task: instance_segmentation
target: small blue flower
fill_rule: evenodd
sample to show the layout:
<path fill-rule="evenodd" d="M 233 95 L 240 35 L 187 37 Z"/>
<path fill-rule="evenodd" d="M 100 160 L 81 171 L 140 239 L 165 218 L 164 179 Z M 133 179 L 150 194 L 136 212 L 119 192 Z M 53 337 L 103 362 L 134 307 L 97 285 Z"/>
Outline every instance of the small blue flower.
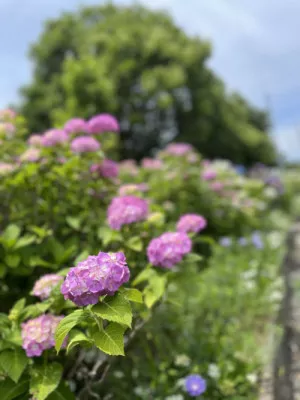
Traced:
<path fill-rule="evenodd" d="M 245 166 L 241 165 L 236 165 L 235 168 L 236 172 L 241 175 L 244 175 L 246 171 L 246 170 Z"/>
<path fill-rule="evenodd" d="M 258 249 L 263 249 L 264 245 L 263 240 L 262 242 L 262 238 L 259 232 L 254 232 L 252 235 L 252 244 Z"/>
<path fill-rule="evenodd" d="M 244 237 L 240 237 L 238 240 L 238 244 L 241 246 L 246 246 L 248 242 L 246 238 Z"/>
<path fill-rule="evenodd" d="M 200 375 L 194 374 L 195 375 L 190 375 L 186 377 L 185 383 L 185 387 L 188 394 L 193 397 L 196 397 L 200 395 L 206 391 L 206 382 Z"/>
<path fill-rule="evenodd" d="M 223 247 L 229 247 L 232 243 L 232 239 L 229 237 L 222 237 L 219 242 L 219 244 Z"/>

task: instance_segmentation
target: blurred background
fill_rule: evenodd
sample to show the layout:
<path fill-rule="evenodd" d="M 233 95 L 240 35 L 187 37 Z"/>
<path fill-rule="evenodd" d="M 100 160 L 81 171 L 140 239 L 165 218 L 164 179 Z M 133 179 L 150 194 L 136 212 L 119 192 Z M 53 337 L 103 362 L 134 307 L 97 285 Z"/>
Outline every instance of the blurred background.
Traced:
<path fill-rule="evenodd" d="M 25 115 L 30 133 L 39 133 L 53 126 L 60 126 L 68 119 L 75 116 L 87 118 L 97 113 L 106 112 L 114 114 L 121 121 L 121 158 L 140 158 L 152 154 L 171 140 L 191 143 L 207 158 L 228 158 L 237 164 L 250 165 L 257 162 L 273 165 L 286 161 L 291 163 L 299 160 L 300 134 L 298 107 L 300 92 L 299 70 L 300 66 L 300 42 L 297 34 L 299 30 L 300 3 L 292 0 L 271 2 L 256 0 L 147 0 L 136 2 L 122 0 L 113 2 L 82 0 L 0 0 L 1 61 L 0 66 L 0 108 L 12 106 Z"/>

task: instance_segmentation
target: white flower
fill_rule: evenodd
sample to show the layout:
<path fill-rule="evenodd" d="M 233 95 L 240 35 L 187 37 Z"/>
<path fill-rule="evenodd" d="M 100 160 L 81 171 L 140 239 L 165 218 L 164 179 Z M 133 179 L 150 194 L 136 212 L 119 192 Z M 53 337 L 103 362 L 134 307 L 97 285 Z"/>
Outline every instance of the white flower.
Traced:
<path fill-rule="evenodd" d="M 253 373 L 252 374 L 248 374 L 246 377 L 248 381 L 252 384 L 255 384 L 257 381 L 257 375 Z"/>
<path fill-rule="evenodd" d="M 165 398 L 165 400 L 184 400 L 184 397 L 180 394 L 176 395 L 172 395 Z"/>
<path fill-rule="evenodd" d="M 180 354 L 182 355 L 177 355 L 175 359 L 175 365 L 178 366 L 188 367 L 191 363 L 191 362 L 190 358 L 186 355 L 184 354 Z"/>
<path fill-rule="evenodd" d="M 267 187 L 264 191 L 265 196 L 270 199 L 273 199 L 277 197 L 277 192 L 275 188 L 271 187 Z"/>
<path fill-rule="evenodd" d="M 185 387 L 185 378 L 182 378 L 178 380 L 176 386 L 183 388 Z"/>
<path fill-rule="evenodd" d="M 256 269 L 253 268 L 245 271 L 241 274 L 241 278 L 247 281 L 247 280 L 252 279 L 256 277 L 257 273 Z"/>
<path fill-rule="evenodd" d="M 220 372 L 219 367 L 215 364 L 210 364 L 208 368 L 208 374 L 210 377 L 214 379 L 218 379 L 220 376 Z"/>

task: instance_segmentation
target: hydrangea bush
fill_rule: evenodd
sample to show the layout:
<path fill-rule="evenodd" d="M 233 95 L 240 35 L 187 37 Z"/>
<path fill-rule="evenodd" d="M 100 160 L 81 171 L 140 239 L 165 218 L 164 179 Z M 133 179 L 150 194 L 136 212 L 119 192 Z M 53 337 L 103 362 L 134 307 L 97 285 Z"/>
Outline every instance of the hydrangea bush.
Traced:
<path fill-rule="evenodd" d="M 234 347 L 239 351 L 239 338 L 235 344 L 225 341 L 234 336 L 230 329 L 221 337 L 224 321 L 243 335 L 245 307 L 235 308 L 240 288 L 230 297 L 228 291 L 234 278 L 253 287 L 261 315 L 255 317 L 263 318 L 270 310 L 267 298 L 271 295 L 272 281 L 279 259 L 274 259 L 274 248 L 266 243 L 266 231 L 276 231 L 271 214 L 285 192 L 275 179 L 249 178 L 237 172 L 236 167 L 225 161 L 204 161 L 191 145 L 184 143 L 171 143 L 153 159 L 145 158 L 139 165 L 133 160 L 118 161 L 115 156 L 120 128 L 118 121 L 112 115 L 100 114 L 88 119 L 74 118 L 44 133 L 27 135 L 25 121 L 9 109 L 0 113 L 2 141 L 0 171 L 1 223 L 0 306 L 0 394 L 9 399 L 32 398 L 38 400 L 62 398 L 66 399 L 117 398 L 126 393 L 128 399 L 157 399 L 178 396 L 206 396 L 222 400 L 226 394 L 245 395 L 253 391 L 253 384 L 241 384 L 238 379 L 228 383 L 230 373 L 218 362 L 225 359 L 225 350 Z M 261 271 L 271 259 L 273 263 L 272 280 Z M 241 359 L 230 356 L 233 371 L 238 371 Z M 254 371 L 243 364 L 242 379 Z M 141 387 L 139 376 L 150 370 L 150 375 L 141 377 L 148 387 Z M 207 345 L 207 353 L 196 351 L 195 342 L 201 347 Z M 253 262 L 255 273 L 248 275 L 246 269 Z M 175 360 L 175 350 L 183 350 L 184 355 Z M 147 363 L 139 372 L 132 364 Z M 125 379 L 120 383 L 118 371 L 124 373 Z M 226 310 L 221 312 L 224 300 L 228 301 Z M 251 365 L 259 366 L 258 356 Z M 281 249 L 282 237 L 277 248 Z"/>

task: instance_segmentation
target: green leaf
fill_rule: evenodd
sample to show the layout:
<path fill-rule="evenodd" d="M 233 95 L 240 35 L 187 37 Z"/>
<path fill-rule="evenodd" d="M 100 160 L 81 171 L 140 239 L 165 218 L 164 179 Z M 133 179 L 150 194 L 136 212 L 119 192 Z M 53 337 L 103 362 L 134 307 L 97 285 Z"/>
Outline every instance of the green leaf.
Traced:
<path fill-rule="evenodd" d="M 66 276 L 70 270 L 70 268 L 65 268 L 57 272 L 57 274 L 62 276 Z"/>
<path fill-rule="evenodd" d="M 0 278 L 2 278 L 6 275 L 7 269 L 6 265 L 2 264 L 0 264 Z"/>
<path fill-rule="evenodd" d="M 25 247 L 35 242 L 36 241 L 36 237 L 32 235 L 25 235 L 19 239 L 16 243 L 14 247 L 14 249 L 18 249 L 24 247 Z"/>
<path fill-rule="evenodd" d="M 55 334 L 55 343 L 56 341 L 55 347 L 57 351 L 58 353 L 60 349 L 65 338 L 71 329 L 75 327 L 75 326 L 79 324 L 87 318 L 87 314 L 84 310 L 80 309 L 78 309 L 73 312 L 61 320 L 57 327 Z"/>
<path fill-rule="evenodd" d="M 111 228 L 106 227 L 102 227 L 98 229 L 98 237 L 102 242 L 104 246 L 105 246 L 112 242 L 122 242 L 123 238 L 120 232 L 109 229 Z"/>
<path fill-rule="evenodd" d="M 59 363 L 53 362 L 51 364 L 47 364 L 42 366 L 34 366 L 31 371 L 30 390 L 30 394 L 33 395 L 36 400 L 45 400 L 58 386 L 60 382 L 63 370 L 62 366 Z"/>
<path fill-rule="evenodd" d="M 76 217 L 68 216 L 67 218 L 66 216 L 66 221 L 69 226 L 75 230 L 79 230 L 81 225 L 81 221 L 80 218 Z"/>
<path fill-rule="evenodd" d="M 121 293 L 118 293 L 112 297 L 107 297 L 100 303 L 92 307 L 91 311 L 98 316 L 106 320 L 119 323 L 131 327 L 132 319 L 132 313 L 131 306 L 129 302 Z"/>
<path fill-rule="evenodd" d="M 23 298 L 21 299 L 15 303 L 13 307 L 10 311 L 8 318 L 11 320 L 16 320 L 18 319 L 20 315 L 22 310 L 24 309 L 26 302 L 25 298 Z"/>
<path fill-rule="evenodd" d="M 68 353 L 76 346 L 80 344 L 82 345 L 85 344 L 92 344 L 92 342 L 82 331 L 76 330 L 75 329 L 70 332 L 67 348 L 67 353 Z"/>
<path fill-rule="evenodd" d="M 150 280 L 149 283 L 144 290 L 144 295 L 145 303 L 148 308 L 151 308 L 163 295 L 165 291 L 166 284 L 166 280 L 165 277 L 159 276 L 157 275 Z"/>
<path fill-rule="evenodd" d="M 74 395 L 69 388 L 65 382 L 61 382 L 57 389 L 54 390 L 47 398 L 47 400 L 75 400 L 75 396 Z"/>
<path fill-rule="evenodd" d="M 124 335 L 126 328 L 125 326 L 112 322 L 107 326 L 105 330 L 99 331 L 95 334 L 93 338 L 96 346 L 102 351 L 110 355 L 120 355 L 124 356 Z"/>
<path fill-rule="evenodd" d="M 155 276 L 157 276 L 157 272 L 152 268 L 148 268 L 144 270 L 134 279 L 134 280 L 132 284 L 134 286 L 138 285 L 140 283 L 148 280 Z"/>
<path fill-rule="evenodd" d="M 89 252 L 86 250 L 85 250 L 79 254 L 74 261 L 74 265 L 76 265 L 80 262 L 84 260 L 89 256 Z"/>
<path fill-rule="evenodd" d="M 11 400 L 24 393 L 28 390 L 29 382 L 27 378 L 27 380 L 23 380 L 17 383 L 17 384 L 10 379 L 8 378 L 3 381 L 0 381 L 0 388 L 1 400 Z"/>
<path fill-rule="evenodd" d="M 130 248 L 130 249 L 135 251 L 137 252 L 141 252 L 143 249 L 143 243 L 140 237 L 136 236 L 135 237 L 131 237 L 127 242 L 126 240 L 126 247 Z"/>
<path fill-rule="evenodd" d="M 20 349 L 16 348 L 17 349 L 7 350 L 3 351 L 0 355 L 0 365 L 5 372 L 16 384 L 19 379 L 27 365 L 28 359 L 24 351 Z"/>
<path fill-rule="evenodd" d="M 1 329 L 3 327 L 9 327 L 11 323 L 8 316 L 6 314 L 2 313 L 0 313 L 0 325 Z"/>
<path fill-rule="evenodd" d="M 142 291 L 141 293 L 138 289 L 132 288 L 125 288 L 122 293 L 123 293 L 126 298 L 130 301 L 143 304 L 143 296 Z"/>
<path fill-rule="evenodd" d="M 21 230 L 20 227 L 14 224 L 11 224 L 5 229 L 0 238 L 1 241 L 5 247 L 9 248 L 13 247 L 20 235 Z"/>
<path fill-rule="evenodd" d="M 16 254 L 7 254 L 5 257 L 5 263 L 11 268 L 16 268 L 19 264 L 21 259 L 20 255 Z"/>
<path fill-rule="evenodd" d="M 50 308 L 53 302 L 52 300 L 46 300 L 45 302 L 33 304 L 26 307 L 24 309 L 22 312 L 22 319 L 25 320 L 29 318 L 34 318 L 42 314 Z"/>
<path fill-rule="evenodd" d="M 185 256 L 187 257 L 185 257 L 183 262 L 191 263 L 195 263 L 203 260 L 203 257 L 202 256 L 195 253 L 190 253 Z"/>

